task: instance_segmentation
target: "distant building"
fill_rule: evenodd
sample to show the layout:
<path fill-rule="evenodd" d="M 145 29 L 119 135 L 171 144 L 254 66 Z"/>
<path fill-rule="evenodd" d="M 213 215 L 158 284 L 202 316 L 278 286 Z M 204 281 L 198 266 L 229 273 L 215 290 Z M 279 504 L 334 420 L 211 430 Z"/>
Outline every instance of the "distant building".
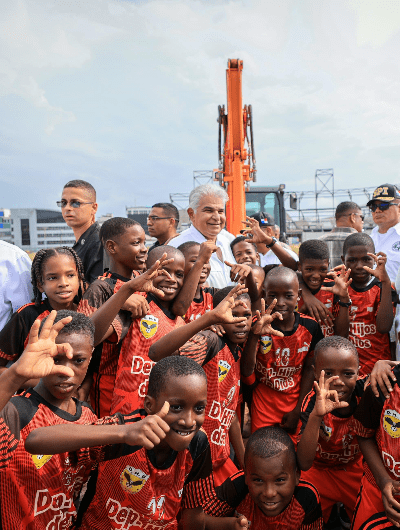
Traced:
<path fill-rule="evenodd" d="M 12 226 L 11 211 L 8 209 L 0 209 L 0 240 L 2 240 L 12 244 L 13 242 Z"/>
<path fill-rule="evenodd" d="M 151 211 L 151 207 L 126 207 L 126 211 L 127 217 L 136 221 L 140 223 L 143 228 L 145 232 L 146 236 L 149 236 L 148 232 L 147 221 L 147 217 Z"/>

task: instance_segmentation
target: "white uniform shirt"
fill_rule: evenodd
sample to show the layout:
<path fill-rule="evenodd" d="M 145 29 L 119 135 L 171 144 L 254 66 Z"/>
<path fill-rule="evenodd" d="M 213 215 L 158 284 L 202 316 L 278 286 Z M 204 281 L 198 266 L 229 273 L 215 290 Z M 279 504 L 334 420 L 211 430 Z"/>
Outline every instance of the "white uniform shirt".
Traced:
<path fill-rule="evenodd" d="M 10 318 L 13 312 L 16 312 L 19 307 L 31 302 L 33 295 L 31 280 L 31 267 L 32 263 L 27 253 L 14 245 L 0 240 L 0 331 Z"/>
<path fill-rule="evenodd" d="M 379 233 L 379 227 L 375 227 L 372 231 L 370 235 L 374 243 L 376 252 L 384 252 L 387 256 L 386 270 L 392 283 L 396 282 L 396 278 L 400 265 L 400 222 L 388 229 L 387 233 Z"/>
<path fill-rule="evenodd" d="M 230 277 L 230 273 L 231 269 L 218 259 L 216 253 L 213 253 L 210 259 L 211 271 L 206 283 L 212 287 L 220 289 L 232 284 Z M 183 243 L 190 241 L 194 241 L 200 244 L 207 240 L 193 225 L 171 240 L 168 244 L 176 248 Z M 216 239 L 216 245 L 221 249 L 224 261 L 235 263 L 235 261 L 229 244 L 236 238 L 232 234 L 223 229 L 218 235 Z"/>
<path fill-rule="evenodd" d="M 267 265 L 277 264 L 281 264 L 281 263 L 279 259 L 274 252 L 273 252 L 271 248 L 266 254 L 263 254 L 259 253 L 260 257 L 260 263 L 261 267 L 263 267 Z M 295 252 L 290 249 L 283 247 L 286 252 L 297 261 L 299 260 L 298 256 Z"/>

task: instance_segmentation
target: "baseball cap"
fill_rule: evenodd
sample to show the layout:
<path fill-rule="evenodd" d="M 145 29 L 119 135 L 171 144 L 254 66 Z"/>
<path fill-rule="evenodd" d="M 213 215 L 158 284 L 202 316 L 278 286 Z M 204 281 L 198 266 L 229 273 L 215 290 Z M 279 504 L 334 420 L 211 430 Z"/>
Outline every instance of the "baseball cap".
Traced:
<path fill-rule="evenodd" d="M 400 199 L 400 194 L 398 190 L 395 185 L 389 184 L 383 184 L 375 189 L 373 193 L 372 200 L 368 201 L 367 206 L 369 206 L 372 202 L 376 200 L 384 202 L 390 202 L 396 199 Z"/>
<path fill-rule="evenodd" d="M 269 214 L 265 212 L 260 211 L 251 216 L 251 217 L 255 219 L 259 222 L 260 227 L 270 226 L 274 226 L 275 225 L 274 218 Z"/>

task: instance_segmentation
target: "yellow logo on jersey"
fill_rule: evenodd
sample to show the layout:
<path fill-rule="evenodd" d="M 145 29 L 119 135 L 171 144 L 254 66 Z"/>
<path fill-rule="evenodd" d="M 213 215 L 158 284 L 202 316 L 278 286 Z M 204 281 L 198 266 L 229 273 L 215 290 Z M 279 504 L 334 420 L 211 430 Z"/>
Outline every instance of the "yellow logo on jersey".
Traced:
<path fill-rule="evenodd" d="M 140 320 L 140 330 L 143 336 L 147 339 L 148 339 L 154 336 L 157 331 L 158 327 L 158 318 L 152 315 L 146 315 L 145 317 Z"/>
<path fill-rule="evenodd" d="M 220 384 L 226 377 L 231 367 L 231 365 L 227 362 L 223 360 L 220 360 L 218 363 L 218 380 Z"/>
<path fill-rule="evenodd" d="M 397 411 L 390 409 L 386 409 L 384 413 L 383 424 L 384 430 L 388 433 L 390 437 L 395 438 L 400 438 L 400 415 Z"/>
<path fill-rule="evenodd" d="M 272 346 L 272 338 L 269 336 L 261 336 L 261 340 L 260 338 L 261 344 L 260 343 L 261 352 L 262 354 L 266 354 L 271 350 Z"/>
<path fill-rule="evenodd" d="M 321 437 L 327 441 L 328 440 L 329 440 L 332 434 L 332 428 L 325 425 L 323 421 L 322 422 L 320 426 L 320 433 Z"/>
<path fill-rule="evenodd" d="M 45 465 L 52 457 L 54 455 L 31 455 L 33 462 L 36 468 L 39 469 Z"/>
<path fill-rule="evenodd" d="M 140 491 L 145 484 L 149 477 L 149 475 L 146 475 L 142 470 L 134 468 L 130 466 L 126 466 L 122 472 L 120 476 L 120 481 L 122 488 L 126 491 L 130 493 L 136 493 Z"/>

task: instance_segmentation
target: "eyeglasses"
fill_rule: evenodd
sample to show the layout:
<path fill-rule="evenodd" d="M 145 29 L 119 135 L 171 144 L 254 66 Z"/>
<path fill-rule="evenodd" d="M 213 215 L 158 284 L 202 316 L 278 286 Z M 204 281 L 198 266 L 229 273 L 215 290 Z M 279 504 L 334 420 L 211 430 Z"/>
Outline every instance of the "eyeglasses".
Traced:
<path fill-rule="evenodd" d="M 171 219 L 175 219 L 171 217 L 161 217 L 150 215 L 147 218 L 148 222 L 149 220 L 153 222 L 160 220 Z M 178 221 L 176 218 L 175 221 Z"/>
<path fill-rule="evenodd" d="M 62 201 L 57 201 L 56 203 L 58 207 L 65 208 L 68 204 L 69 203 L 72 208 L 79 208 L 83 205 L 88 204 L 93 204 L 93 202 L 83 202 L 76 200 L 69 201 L 69 202 L 65 200 L 60 200 Z"/>
<path fill-rule="evenodd" d="M 380 203 L 371 203 L 373 204 L 369 205 L 369 209 L 373 212 L 375 212 L 377 209 L 378 207 L 382 212 L 388 210 L 390 206 L 398 206 L 398 203 L 378 202 Z"/>
<path fill-rule="evenodd" d="M 357 212 L 354 212 L 347 215 L 350 216 L 354 214 L 354 215 L 358 215 L 361 219 L 361 221 L 364 221 L 365 216 L 364 215 Z"/>

